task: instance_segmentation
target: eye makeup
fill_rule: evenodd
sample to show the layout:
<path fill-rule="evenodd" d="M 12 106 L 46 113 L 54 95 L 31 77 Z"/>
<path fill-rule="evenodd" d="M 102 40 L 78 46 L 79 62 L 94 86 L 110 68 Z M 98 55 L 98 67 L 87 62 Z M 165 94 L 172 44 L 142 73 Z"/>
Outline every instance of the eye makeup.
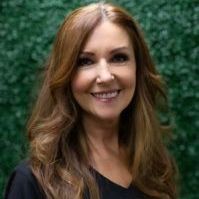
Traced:
<path fill-rule="evenodd" d="M 115 65 L 122 65 L 128 62 L 131 58 L 128 52 L 128 49 L 130 48 L 124 47 L 120 47 L 112 50 L 106 55 L 104 55 L 104 58 L 108 64 Z M 97 56 L 94 52 L 86 51 L 84 52 L 82 52 L 79 57 L 77 63 L 77 67 L 87 67 L 92 66 L 98 62 L 100 58 L 97 58 Z"/>
<path fill-rule="evenodd" d="M 117 63 L 115 64 L 120 63 L 124 63 L 128 61 L 129 60 L 129 56 L 125 53 L 121 52 L 120 52 L 113 54 L 111 57 L 110 62 L 113 63 Z"/>
<path fill-rule="evenodd" d="M 77 62 L 77 66 L 79 67 L 90 66 L 90 65 L 94 64 L 94 62 L 91 58 L 87 57 L 80 57 Z"/>

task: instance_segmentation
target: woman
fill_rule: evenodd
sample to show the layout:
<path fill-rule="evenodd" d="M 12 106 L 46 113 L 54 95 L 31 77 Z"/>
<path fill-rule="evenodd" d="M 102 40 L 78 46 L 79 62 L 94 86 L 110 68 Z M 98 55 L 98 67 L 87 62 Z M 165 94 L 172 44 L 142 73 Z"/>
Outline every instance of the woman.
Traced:
<path fill-rule="evenodd" d="M 176 198 L 175 173 L 175 167 L 161 139 L 162 129 L 157 119 L 155 111 L 159 97 L 165 97 L 161 80 L 155 69 L 142 35 L 137 24 L 124 10 L 109 4 L 98 3 L 82 7 L 72 12 L 64 21 L 57 35 L 50 58 L 47 64 L 44 82 L 28 125 L 30 145 L 30 161 L 17 166 L 9 181 L 6 192 L 6 199 L 17 198 L 15 193 L 20 194 L 20 198 L 45 198 L 49 199 L 82 198 L 101 199 L 134 198 L 140 199 L 145 198 Z"/>

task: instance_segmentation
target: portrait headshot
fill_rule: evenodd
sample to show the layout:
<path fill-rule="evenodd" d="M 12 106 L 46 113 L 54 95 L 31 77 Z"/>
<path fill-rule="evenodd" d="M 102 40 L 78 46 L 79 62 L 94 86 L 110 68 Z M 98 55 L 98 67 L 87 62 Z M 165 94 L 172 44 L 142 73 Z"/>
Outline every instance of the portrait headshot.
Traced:
<path fill-rule="evenodd" d="M 179 198 L 178 180 L 179 172 L 175 157 L 168 148 L 168 142 L 174 132 L 167 122 L 162 122 L 159 112 L 167 107 L 168 100 L 167 85 L 165 79 L 159 71 L 154 60 L 142 27 L 136 18 L 126 8 L 113 3 L 95 2 L 72 8 L 65 16 L 57 30 L 46 60 L 42 67 L 42 76 L 30 113 L 27 117 L 27 157 L 20 160 L 15 168 L 12 168 L 5 185 L 4 199 L 115 199 L 175 199 Z"/>

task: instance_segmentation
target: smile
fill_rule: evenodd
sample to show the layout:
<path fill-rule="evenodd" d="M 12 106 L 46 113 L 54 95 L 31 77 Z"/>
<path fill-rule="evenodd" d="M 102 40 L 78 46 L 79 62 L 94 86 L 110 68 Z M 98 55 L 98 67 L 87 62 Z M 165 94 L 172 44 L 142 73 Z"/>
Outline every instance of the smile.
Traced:
<path fill-rule="evenodd" d="M 104 100 L 113 98 L 117 97 L 120 91 L 121 90 L 113 90 L 115 91 L 111 91 L 101 92 L 91 93 L 93 96 L 99 99 L 100 99 Z"/>

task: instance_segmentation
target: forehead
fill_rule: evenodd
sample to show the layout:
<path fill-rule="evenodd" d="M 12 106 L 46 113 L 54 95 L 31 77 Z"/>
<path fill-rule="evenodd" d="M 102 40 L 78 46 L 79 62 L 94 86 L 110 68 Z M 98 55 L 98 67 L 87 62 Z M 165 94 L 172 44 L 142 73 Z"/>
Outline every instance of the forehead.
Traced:
<path fill-rule="evenodd" d="M 130 38 L 126 30 L 120 26 L 111 22 L 107 21 L 104 21 L 97 25 L 91 33 L 87 40 L 83 49 L 84 50 L 89 50 L 87 51 L 94 50 L 99 47 L 110 48 L 116 48 L 121 46 L 132 47 L 132 43 L 130 40 Z"/>

